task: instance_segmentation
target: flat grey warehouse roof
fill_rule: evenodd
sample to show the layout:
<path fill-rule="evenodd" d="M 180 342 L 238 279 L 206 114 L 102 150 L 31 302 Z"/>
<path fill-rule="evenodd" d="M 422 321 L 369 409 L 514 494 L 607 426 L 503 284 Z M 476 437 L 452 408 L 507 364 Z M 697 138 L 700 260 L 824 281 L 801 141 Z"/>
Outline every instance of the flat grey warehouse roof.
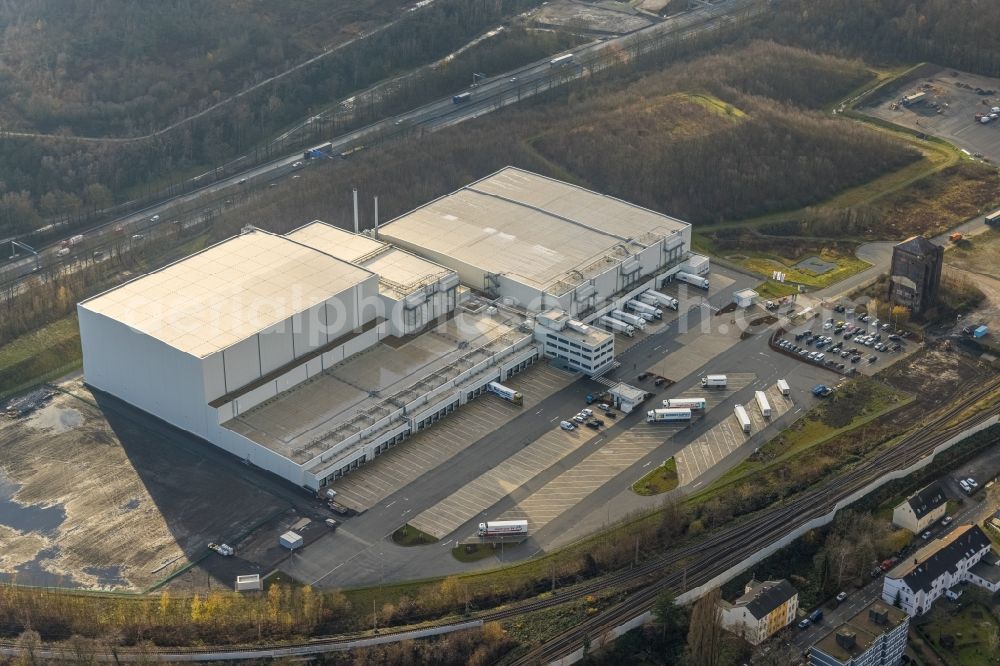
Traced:
<path fill-rule="evenodd" d="M 108 317 L 159 340 L 183 352 L 203 358 L 233 345 L 372 277 L 371 272 L 292 240 L 260 231 L 252 231 L 222 242 L 205 250 L 82 302 L 82 308 Z"/>
<path fill-rule="evenodd" d="M 512 167 L 507 168 L 399 217 L 380 228 L 381 237 L 454 259 L 487 272 L 505 274 L 541 289 L 548 289 L 572 271 L 586 272 L 594 264 L 609 256 L 622 260 L 666 236 L 684 231 L 689 225 L 681 221 L 617 199 Z"/>

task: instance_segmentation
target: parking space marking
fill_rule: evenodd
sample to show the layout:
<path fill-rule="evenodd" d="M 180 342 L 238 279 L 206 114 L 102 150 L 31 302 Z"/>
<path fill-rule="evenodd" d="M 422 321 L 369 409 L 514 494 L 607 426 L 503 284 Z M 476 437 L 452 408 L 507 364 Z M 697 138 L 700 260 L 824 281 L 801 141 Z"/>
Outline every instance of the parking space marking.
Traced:
<path fill-rule="evenodd" d="M 572 382 L 577 376 L 556 370 L 545 363 L 539 363 L 505 381 L 505 384 L 521 392 L 525 402 L 520 408 L 491 395 L 484 395 L 463 406 L 426 430 L 420 431 L 397 446 L 386 451 L 364 466 L 333 483 L 339 502 L 357 511 L 364 511 L 373 507 L 420 476 L 446 461 Z"/>
<path fill-rule="evenodd" d="M 773 385 L 764 390 L 773 413 L 769 419 L 764 418 L 754 401 L 748 402 L 745 406 L 751 421 L 751 434 L 745 434 L 732 414 L 678 452 L 675 457 L 678 473 L 679 485 L 684 486 L 690 484 L 744 444 L 753 434 L 762 430 L 793 407 L 793 403 L 790 398 L 783 396 Z"/>
<path fill-rule="evenodd" d="M 471 481 L 448 497 L 422 512 L 409 521 L 410 526 L 441 539 L 506 496 L 586 443 L 590 434 L 577 430 L 567 432 L 557 428 L 546 433 L 492 469 Z"/>

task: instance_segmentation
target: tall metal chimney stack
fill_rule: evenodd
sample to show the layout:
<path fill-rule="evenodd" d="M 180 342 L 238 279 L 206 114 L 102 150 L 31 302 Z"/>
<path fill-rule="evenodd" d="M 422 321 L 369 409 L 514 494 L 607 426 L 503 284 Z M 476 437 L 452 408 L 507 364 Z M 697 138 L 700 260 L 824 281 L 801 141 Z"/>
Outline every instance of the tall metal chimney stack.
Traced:
<path fill-rule="evenodd" d="M 373 236 L 376 240 L 378 237 L 379 217 L 378 196 L 374 196 L 374 231 Z"/>
<path fill-rule="evenodd" d="M 353 209 L 354 233 L 357 234 L 359 233 L 359 221 L 358 198 L 358 192 L 357 188 L 353 188 Z"/>

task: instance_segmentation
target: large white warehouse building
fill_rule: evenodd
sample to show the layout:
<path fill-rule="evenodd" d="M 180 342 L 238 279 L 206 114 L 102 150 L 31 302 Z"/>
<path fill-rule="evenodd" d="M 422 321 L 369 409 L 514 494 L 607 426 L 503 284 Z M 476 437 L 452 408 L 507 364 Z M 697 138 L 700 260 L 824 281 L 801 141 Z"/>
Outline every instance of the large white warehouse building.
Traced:
<path fill-rule="evenodd" d="M 483 393 L 489 381 L 502 381 L 542 356 L 561 359 L 570 369 L 597 375 L 613 365 L 614 335 L 585 324 L 645 287 L 661 284 L 687 260 L 691 229 L 682 222 L 551 179 L 509 168 L 384 225 L 376 238 L 346 232 L 317 221 L 282 236 L 254 229 L 78 304 L 86 382 L 299 486 L 317 490 Z"/>
<path fill-rule="evenodd" d="M 456 271 L 465 285 L 534 312 L 558 308 L 587 323 L 632 295 L 651 287 L 657 288 L 679 271 L 690 256 L 691 229 L 688 223 L 597 193 L 510 166 L 385 224 L 377 233 L 384 239 Z"/>

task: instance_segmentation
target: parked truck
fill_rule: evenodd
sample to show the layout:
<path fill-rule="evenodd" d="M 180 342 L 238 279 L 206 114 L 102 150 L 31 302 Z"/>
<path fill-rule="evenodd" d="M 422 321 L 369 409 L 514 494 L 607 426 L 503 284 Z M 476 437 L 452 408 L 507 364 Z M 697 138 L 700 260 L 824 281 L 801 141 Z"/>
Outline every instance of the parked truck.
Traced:
<path fill-rule="evenodd" d="M 778 391 L 784 396 L 790 396 L 790 386 L 785 379 L 779 379 L 776 384 Z"/>
<path fill-rule="evenodd" d="M 612 317 L 621 321 L 632 325 L 642 331 L 646 325 L 646 320 L 637 314 L 624 312 L 626 311 L 616 309 L 611 312 Z"/>
<path fill-rule="evenodd" d="M 477 534 L 481 537 L 514 536 L 526 536 L 528 533 L 528 524 L 527 520 L 510 520 L 506 521 L 490 521 L 479 523 Z"/>
<path fill-rule="evenodd" d="M 711 374 L 701 379 L 701 386 L 707 388 L 726 388 L 728 384 L 727 376 L 722 374 Z"/>
<path fill-rule="evenodd" d="M 707 406 L 707 401 L 703 398 L 680 397 L 663 400 L 663 406 L 666 408 L 683 408 L 700 411 L 705 410 Z"/>
<path fill-rule="evenodd" d="M 989 226 L 1000 226 L 1000 210 L 998 210 L 985 216 L 985 224 Z"/>
<path fill-rule="evenodd" d="M 647 412 L 647 423 L 683 422 L 690 421 L 692 417 L 692 413 L 691 409 L 685 408 L 667 408 L 663 409 L 655 409 Z"/>
<path fill-rule="evenodd" d="M 460 104 L 465 103 L 471 100 L 472 96 L 471 92 L 465 92 L 452 96 L 453 104 Z"/>
<path fill-rule="evenodd" d="M 755 400 L 761 413 L 764 418 L 771 418 L 771 408 L 766 394 L 762 391 L 755 391 Z"/>
<path fill-rule="evenodd" d="M 599 323 L 615 331 L 621 332 L 628 337 L 633 337 L 635 332 L 635 327 L 627 323 L 605 315 L 599 318 Z"/>
<path fill-rule="evenodd" d="M 656 301 L 651 305 L 660 305 L 673 310 L 677 310 L 679 306 L 678 300 L 666 294 L 660 292 L 649 290 L 640 295 L 640 300 L 648 303 L 649 301 L 642 298 L 643 296 L 650 297 Z"/>
<path fill-rule="evenodd" d="M 663 314 L 662 310 L 637 300 L 632 299 L 626 302 L 626 307 L 640 314 L 647 313 L 657 319 L 661 319 Z"/>
<path fill-rule="evenodd" d="M 744 433 L 749 434 L 751 431 L 751 422 L 748 414 L 743 405 L 737 404 L 734 408 L 734 412 L 740 426 Z"/>
<path fill-rule="evenodd" d="M 518 405 L 523 405 L 523 397 L 521 393 L 503 385 L 498 382 L 491 382 L 487 384 L 487 391 L 503 399 Z"/>
<path fill-rule="evenodd" d="M 682 271 L 677 273 L 675 277 L 679 281 L 684 282 L 693 286 L 704 289 L 709 289 L 710 284 L 709 279 L 701 276 L 690 274 Z"/>

